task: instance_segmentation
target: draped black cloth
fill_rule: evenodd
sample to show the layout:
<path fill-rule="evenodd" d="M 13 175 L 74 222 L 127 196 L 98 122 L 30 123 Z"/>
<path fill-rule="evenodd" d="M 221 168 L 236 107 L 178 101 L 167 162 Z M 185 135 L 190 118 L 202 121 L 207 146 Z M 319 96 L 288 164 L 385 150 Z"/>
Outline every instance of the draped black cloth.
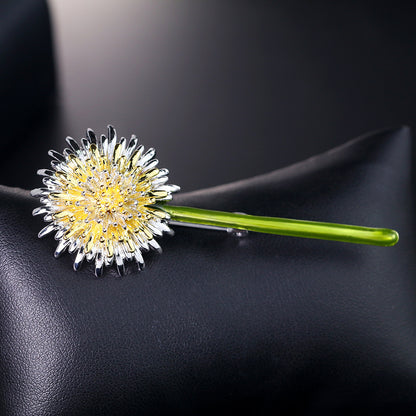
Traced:
<path fill-rule="evenodd" d="M 110 268 L 100 280 L 94 277 L 91 263 L 74 273 L 70 254 L 54 260 L 54 238 L 36 239 L 43 222 L 30 213 L 39 202 L 29 196 L 28 188 L 41 185 L 35 170 L 45 166 L 49 146 L 61 151 L 64 135 L 52 134 L 55 128 L 64 131 L 57 96 L 50 20 L 44 0 L 4 0 L 0 2 L 0 183 L 21 188 L 0 187 L 0 414 L 10 416 L 226 414 L 250 413 L 255 415 L 416 414 L 416 309 L 413 150 L 409 128 L 388 129 L 361 137 L 331 151 L 286 168 L 238 182 L 175 196 L 175 204 L 255 214 L 393 228 L 401 233 L 398 245 L 386 248 L 251 233 L 240 239 L 226 233 L 176 227 L 176 236 L 160 239 L 164 254 L 145 254 L 146 269 L 140 274 L 131 263 L 122 279 Z M 414 15 L 410 7 L 392 8 L 392 14 L 378 2 L 376 9 L 361 1 L 360 6 L 331 2 L 310 6 L 305 2 L 259 2 L 254 14 L 251 2 L 209 2 L 215 13 L 206 13 L 202 2 L 191 2 L 184 8 L 197 7 L 186 19 L 179 19 L 157 51 L 179 70 L 158 69 L 158 79 L 166 82 L 152 86 L 152 96 L 136 94 L 140 99 L 127 105 L 111 123 L 131 122 L 131 130 L 141 134 L 139 118 L 157 119 L 169 141 L 164 151 L 174 159 L 179 177 L 189 179 L 183 159 L 191 156 L 178 144 L 182 133 L 207 124 L 199 115 L 209 110 L 216 125 L 201 138 L 227 155 L 238 178 L 263 170 L 264 160 L 250 156 L 251 163 L 241 163 L 242 154 L 265 148 L 273 161 L 285 145 L 295 152 L 300 143 L 329 148 L 371 125 L 410 123 L 414 100 Z M 183 27 L 191 36 L 185 65 L 175 59 Z M 151 43 L 125 38 L 134 54 L 136 43 L 152 55 Z M 218 160 L 213 160 L 212 178 L 224 183 Z M 203 182 L 206 174 L 193 170 L 188 185 Z M 150 113 L 166 100 L 173 113 Z M 95 108 L 83 108 L 96 121 L 100 112 L 99 99 Z M 199 143 L 189 134 L 185 146 L 194 152 Z M 164 92 L 167 80 L 181 89 L 181 102 L 174 87 Z M 193 128 L 181 130 L 183 122 Z M 198 161 L 206 155 L 193 154 Z M 233 158 L 236 145 L 241 151 Z M 138 55 L 146 63 L 149 56 Z"/>
<path fill-rule="evenodd" d="M 416 411 L 416 358 L 415 247 L 411 177 L 411 140 L 407 127 L 370 134 L 331 151 L 289 167 L 243 181 L 177 196 L 174 203 L 261 215 L 288 217 L 395 228 L 401 234 L 398 245 L 387 248 L 251 233 L 241 240 L 224 232 L 176 228 L 176 236 L 162 238 L 163 255 L 145 255 L 147 266 L 140 274 L 132 263 L 123 279 L 116 276 L 115 270 L 107 270 L 104 278 L 95 279 L 91 263 L 75 274 L 69 254 L 57 260 L 52 255 L 56 242 L 53 238 L 40 240 L 35 237 L 43 222 L 30 216 L 37 202 L 24 190 L 2 187 L 0 197 L 0 372 L 2 414 L 12 415 L 235 414 L 246 409 L 253 414 L 328 414 L 353 413 L 396 414 L 401 411 L 410 414 Z"/>

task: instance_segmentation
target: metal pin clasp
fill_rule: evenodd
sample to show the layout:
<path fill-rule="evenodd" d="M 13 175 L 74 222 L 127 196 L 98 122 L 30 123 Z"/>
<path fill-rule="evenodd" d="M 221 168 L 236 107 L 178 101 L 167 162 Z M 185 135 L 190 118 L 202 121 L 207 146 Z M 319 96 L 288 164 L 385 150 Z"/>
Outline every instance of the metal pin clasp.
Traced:
<path fill-rule="evenodd" d="M 239 238 L 243 238 L 250 234 L 248 230 L 225 227 L 210 225 L 191 223 L 178 221 L 174 221 L 170 220 L 168 224 L 176 226 L 181 226 L 193 228 L 211 230 L 220 231 L 224 231 L 233 236 Z M 233 212 L 236 214 L 247 215 L 246 213 L 238 212 Z"/>

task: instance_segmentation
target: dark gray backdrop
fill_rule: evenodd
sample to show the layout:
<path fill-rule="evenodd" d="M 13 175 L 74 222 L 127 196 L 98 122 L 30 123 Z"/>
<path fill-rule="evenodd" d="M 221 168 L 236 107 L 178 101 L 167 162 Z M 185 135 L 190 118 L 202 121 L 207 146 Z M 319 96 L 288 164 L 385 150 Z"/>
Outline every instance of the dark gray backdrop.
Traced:
<path fill-rule="evenodd" d="M 12 45 L 0 51 L 0 69 L 3 103 L 0 120 L 6 130 L 1 139 L 6 156 L 0 168 L 1 184 L 31 187 L 39 185 L 35 170 L 50 163 L 46 151 L 51 147 L 62 150 L 65 135 L 81 136 L 87 126 L 103 132 L 107 123 L 113 123 L 122 135 L 138 134 L 145 146 L 156 146 L 161 164 L 171 170 L 172 181 L 189 190 L 218 184 L 266 172 L 315 154 L 370 130 L 414 123 L 416 103 L 416 43 L 415 6 L 405 3 L 305 1 L 206 1 L 184 0 L 170 2 L 165 0 L 108 2 L 92 2 L 90 8 L 77 1 L 70 4 L 51 1 L 57 81 L 57 88 L 53 91 L 52 56 L 49 43 L 46 9 L 42 1 L 28 0 L 7 1 L 0 8 L 2 45 Z M 17 36 L 22 40 L 18 45 L 14 40 Z"/>

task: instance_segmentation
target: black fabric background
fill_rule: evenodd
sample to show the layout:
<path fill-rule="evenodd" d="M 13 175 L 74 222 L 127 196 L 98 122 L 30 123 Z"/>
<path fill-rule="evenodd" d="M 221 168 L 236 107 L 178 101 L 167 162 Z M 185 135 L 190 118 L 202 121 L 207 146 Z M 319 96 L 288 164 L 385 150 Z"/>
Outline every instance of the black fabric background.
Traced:
<path fill-rule="evenodd" d="M 251 233 L 246 239 L 237 239 L 223 232 L 178 228 L 174 238 L 162 238 L 163 255 L 145 255 L 146 269 L 139 274 L 132 264 L 124 278 L 117 277 L 115 270 L 108 269 L 104 278 L 96 279 L 90 264 L 75 274 L 72 269 L 73 257 L 66 255 L 57 260 L 52 257 L 56 241 L 51 237 L 40 240 L 35 237 L 43 222 L 29 214 L 37 202 L 25 191 L 2 187 L 0 201 L 0 309 L 2 415 L 31 415 L 235 414 L 244 410 L 251 414 L 411 414 L 416 411 L 415 252 L 409 129 L 382 131 L 291 167 L 237 183 L 178 196 L 176 203 L 263 215 L 295 217 L 394 228 L 400 232 L 400 243 L 390 248 L 366 246 Z"/>
<path fill-rule="evenodd" d="M 2 0 L 0 4 L 0 121 L 1 128 L 0 147 L 3 156 L 0 170 L 2 183 L 13 183 L 25 186 L 26 166 L 33 167 L 33 162 L 29 157 L 37 146 L 37 142 L 42 140 L 38 135 L 42 125 L 52 123 L 48 118 L 53 111 L 55 103 L 55 75 L 49 17 L 45 2 L 37 0 Z"/>
<path fill-rule="evenodd" d="M 176 196 L 175 202 L 208 208 L 396 228 L 401 234 L 400 244 L 388 249 L 253 234 L 241 241 L 219 233 L 180 229 L 174 238 L 163 238 L 164 255 L 146 257 L 147 269 L 139 277 L 131 270 L 123 280 L 110 271 L 99 281 L 87 265 L 79 274 L 72 273 L 70 256 L 53 260 L 54 239 L 36 240 L 41 223 L 29 215 L 36 202 L 24 191 L 2 187 L 0 199 L 0 261 L 1 413 L 6 415 L 161 414 L 230 413 L 247 410 L 253 414 L 293 413 L 298 414 L 414 414 L 416 393 L 414 249 L 414 231 L 409 130 L 393 128 L 307 162 L 257 178 L 213 189 Z M 251 176 L 329 148 L 363 131 L 389 125 L 414 124 L 416 58 L 414 52 L 414 7 L 409 3 L 396 8 L 368 2 L 211 2 L 178 2 L 181 26 L 174 19 L 157 51 L 167 59 L 168 65 L 146 68 L 159 82 L 150 83 L 133 70 L 134 80 L 114 71 L 113 83 L 131 91 L 123 106 L 111 107 L 99 98 L 103 90 L 91 89 L 88 76 L 77 79 L 76 87 L 93 98 L 72 102 L 56 92 L 49 20 L 45 2 L 32 0 L 2 1 L 0 12 L 1 150 L 0 183 L 29 189 L 40 184 L 35 170 L 48 164 L 47 149 L 62 149 L 64 135 L 79 136 L 88 125 L 100 132 L 108 122 L 114 123 L 122 135 L 137 133 L 162 153 L 162 164 L 172 169 L 172 179 L 186 190 Z M 131 48 L 131 64 L 147 57 L 137 53 L 135 45 L 151 47 L 152 31 L 144 39 L 126 38 L 125 48 Z M 183 39 L 192 39 L 190 53 L 180 47 Z M 79 105 L 77 118 L 69 109 Z M 148 84 L 151 94 L 142 94 Z"/>

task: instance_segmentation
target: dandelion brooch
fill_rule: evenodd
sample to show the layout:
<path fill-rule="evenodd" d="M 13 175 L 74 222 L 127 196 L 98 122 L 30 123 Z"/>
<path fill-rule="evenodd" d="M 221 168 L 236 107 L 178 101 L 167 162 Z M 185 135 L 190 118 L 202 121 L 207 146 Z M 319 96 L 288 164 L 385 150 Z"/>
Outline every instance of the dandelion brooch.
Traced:
<path fill-rule="evenodd" d="M 32 196 L 40 198 L 41 206 L 33 210 L 33 215 L 42 215 L 48 224 L 38 234 L 39 238 L 53 232 L 58 243 L 55 252 L 56 258 L 67 249 L 69 253 L 76 253 L 73 270 L 78 270 L 84 259 L 95 262 L 95 275 L 101 277 L 104 267 L 115 263 L 118 273 L 124 274 L 126 261 L 136 260 L 140 271 L 144 266 L 142 251 L 153 249 L 161 252 L 161 247 L 155 239 L 166 233 L 173 234 L 169 225 L 191 225 L 196 227 L 232 230 L 239 235 L 251 231 L 291 236 L 384 246 L 391 246 L 397 243 L 399 237 L 395 230 L 271 217 L 265 217 L 168 205 L 173 193 L 179 191 L 179 186 L 168 184 L 168 169 L 158 169 L 158 160 L 154 158 L 156 151 L 152 148 L 145 151 L 134 134 L 128 142 L 124 137 L 118 139 L 114 128 L 108 125 L 108 134 L 97 137 L 91 129 L 87 129 L 87 138 L 82 138 L 80 144 L 70 137 L 66 139 L 69 146 L 60 153 L 50 150 L 52 169 L 39 169 L 38 174 L 42 176 L 45 187 L 31 190 Z"/>

